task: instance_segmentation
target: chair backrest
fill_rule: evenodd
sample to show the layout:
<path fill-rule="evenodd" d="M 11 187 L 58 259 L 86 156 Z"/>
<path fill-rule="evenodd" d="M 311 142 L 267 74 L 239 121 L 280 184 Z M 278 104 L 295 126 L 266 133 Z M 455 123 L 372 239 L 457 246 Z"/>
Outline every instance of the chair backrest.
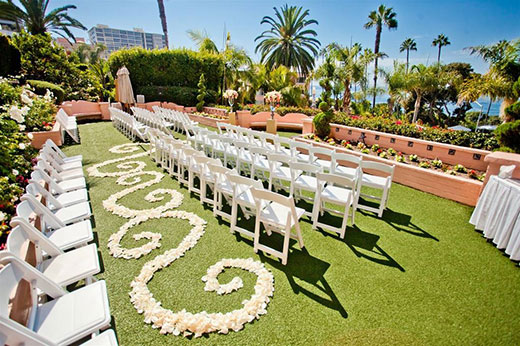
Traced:
<path fill-rule="evenodd" d="M 290 147 L 292 151 L 293 149 L 293 156 L 297 154 L 299 153 L 297 152 L 302 152 L 305 154 L 309 153 L 309 151 L 311 147 L 312 146 L 308 144 L 303 142 L 295 141 L 291 141 L 290 143 Z"/>
<path fill-rule="evenodd" d="M 295 176 L 301 174 L 308 175 L 314 175 L 314 176 L 318 173 L 322 172 L 322 167 L 308 163 L 303 163 L 295 161 L 292 162 L 288 164 L 291 170 L 291 174 L 293 175 L 293 179 L 294 179 L 298 176 Z"/>
<path fill-rule="evenodd" d="M 371 161 L 362 161 L 361 163 L 361 167 L 364 172 L 365 169 L 373 171 L 378 171 L 384 173 L 385 176 L 390 176 L 392 179 L 394 173 L 395 165 L 390 165 L 382 163 Z"/>
<path fill-rule="evenodd" d="M 355 168 L 359 167 L 362 161 L 362 157 L 346 153 L 342 153 L 334 151 L 332 156 L 333 160 L 333 166 L 339 165 L 339 161 L 348 162 L 352 166 Z"/>
<path fill-rule="evenodd" d="M 48 147 L 55 151 L 56 153 L 62 157 L 67 157 L 64 152 L 60 149 L 52 139 L 47 139 L 45 143 L 44 142 L 44 146 Z"/>
<path fill-rule="evenodd" d="M 266 206 L 269 202 L 273 202 L 288 208 L 291 210 L 290 216 L 297 222 L 298 222 L 294 200 L 293 196 L 285 196 L 281 194 L 267 190 L 263 188 L 258 188 L 254 187 L 250 189 L 258 209 L 262 206 Z"/>
<path fill-rule="evenodd" d="M 35 227 L 26 219 L 19 216 L 14 216 L 11 221 L 10 224 L 13 229 L 19 227 L 24 233 L 27 239 L 29 239 L 35 243 L 38 243 L 47 254 L 52 257 L 59 255 L 63 253 L 63 251 L 57 247 L 54 243 Z"/>
<path fill-rule="evenodd" d="M 44 225 L 48 224 L 52 228 L 61 228 L 66 225 L 58 219 L 49 209 L 40 202 L 33 196 L 29 194 L 26 194 L 21 197 L 21 201 L 28 201 L 33 212 L 39 216 L 41 221 Z M 19 207 L 21 203 L 17 206 L 17 212 Z M 42 226 L 42 230 L 46 229 Z M 25 209 L 28 207 L 22 207 Z"/>
<path fill-rule="evenodd" d="M 34 197 L 38 197 L 38 195 L 41 195 L 45 200 L 46 205 L 48 206 L 49 204 L 58 209 L 62 208 L 63 206 L 52 194 L 36 181 L 32 180 L 28 181 L 31 183 L 26 186 L 26 192 L 34 196 Z"/>
<path fill-rule="evenodd" d="M 309 151 L 309 153 L 311 156 L 312 160 L 315 160 L 319 158 L 318 155 L 325 156 L 326 156 L 331 160 L 332 160 L 332 156 L 334 152 L 334 150 L 322 147 L 312 146 Z"/>
<path fill-rule="evenodd" d="M 46 172 L 37 165 L 34 170 L 31 174 L 31 180 L 39 182 L 44 181 L 48 186 L 49 191 L 54 194 L 61 194 L 65 192 Z"/>
<path fill-rule="evenodd" d="M 239 195 L 247 190 L 251 188 L 263 189 L 263 185 L 262 185 L 261 181 L 246 177 L 233 173 L 228 173 L 227 175 L 229 180 L 233 187 L 233 199 Z"/>
<path fill-rule="evenodd" d="M 28 241 L 34 245 L 35 251 L 35 257 L 36 263 L 30 263 L 33 265 L 39 265 L 42 261 L 42 250 L 52 257 L 56 256 L 62 253 L 59 248 L 58 248 L 45 237 L 42 233 L 35 229 L 28 232 L 21 226 L 16 226 L 11 231 L 7 239 L 6 244 L 7 250 L 24 261 L 24 254 Z"/>
<path fill-rule="evenodd" d="M 349 188 L 353 190 L 355 189 L 356 183 L 354 180 L 344 176 L 339 175 L 332 173 L 317 173 L 316 176 L 319 183 L 322 186 L 326 184 L 331 184 L 335 186 L 344 187 Z"/>
<path fill-rule="evenodd" d="M 292 162 L 294 161 L 292 157 L 282 154 L 269 154 L 268 157 L 269 164 L 274 166 L 277 162 L 285 164 L 287 166 Z"/>

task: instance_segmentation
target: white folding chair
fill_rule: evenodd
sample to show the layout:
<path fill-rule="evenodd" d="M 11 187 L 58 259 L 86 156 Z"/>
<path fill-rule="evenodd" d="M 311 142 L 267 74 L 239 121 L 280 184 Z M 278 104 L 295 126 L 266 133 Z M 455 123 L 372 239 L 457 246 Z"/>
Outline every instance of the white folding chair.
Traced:
<path fill-rule="evenodd" d="M 357 208 L 377 213 L 378 217 L 382 217 L 388 199 L 393 177 L 395 166 L 371 161 L 361 161 L 361 174 L 360 181 L 358 185 L 357 202 Z M 370 206 L 359 203 L 359 197 L 362 197 L 374 200 L 379 201 L 379 208 L 375 208 Z M 369 194 L 365 194 L 361 192 L 362 187 L 366 187 L 375 189 L 382 190 L 382 196 L 380 197 Z"/>
<path fill-rule="evenodd" d="M 333 160 L 332 158 L 334 150 L 322 147 L 312 146 L 309 150 L 310 159 L 310 163 L 320 166 L 323 170 L 328 172 L 332 172 L 332 168 Z"/>
<path fill-rule="evenodd" d="M 293 160 L 291 157 L 283 154 L 269 154 L 268 159 L 270 167 L 269 176 L 269 191 L 273 188 L 277 191 L 281 189 L 288 190 L 291 179 L 291 171 L 289 165 Z M 288 186 L 284 186 L 283 182 L 289 182 Z"/>
<path fill-rule="evenodd" d="M 313 222 L 312 229 L 316 229 L 319 227 L 338 233 L 342 239 L 344 238 L 350 211 L 352 208 L 352 224 L 354 224 L 354 215 L 356 208 L 355 181 L 349 178 L 329 173 L 317 173 L 317 177 L 319 186 L 316 195 L 313 208 L 313 214 L 312 218 Z M 319 216 L 325 211 L 339 215 L 343 217 L 340 229 L 331 225 L 319 222 Z M 326 207 L 325 203 L 328 203 L 344 207 L 344 211 L 328 208 Z"/>
<path fill-rule="evenodd" d="M 63 180 L 56 176 L 54 169 L 50 169 L 50 173 L 46 168 L 48 168 L 42 160 L 34 167 L 34 172 L 38 171 L 39 176 L 43 177 L 46 183 L 48 183 L 52 190 L 52 194 L 60 194 L 80 189 L 86 189 L 86 182 L 85 178 L 78 178 Z"/>
<path fill-rule="evenodd" d="M 229 175 L 233 174 L 237 174 L 236 170 L 228 168 L 224 166 L 220 166 L 212 164 L 208 164 L 208 168 L 216 175 L 216 181 L 214 185 L 214 190 L 213 213 L 215 217 L 220 216 L 231 220 L 231 214 L 227 213 L 223 210 L 223 201 L 226 200 L 230 206 L 233 193 L 233 187 L 229 180 Z"/>
<path fill-rule="evenodd" d="M 86 284 L 90 284 L 95 280 L 94 275 L 100 272 L 100 267 L 96 244 L 91 244 L 66 252 L 64 252 L 51 242 L 41 232 L 37 232 L 28 231 L 24 228 L 17 226 L 11 230 L 6 242 L 7 252 L 0 251 L 0 263 L 7 264 L 2 260 L 8 255 L 13 255 L 23 260 L 24 252 L 28 243 L 33 243 L 35 254 L 34 263 L 29 263 L 32 265 L 45 276 L 62 287 L 85 280 Z"/>
<path fill-rule="evenodd" d="M 252 157 L 251 174 L 251 178 L 255 178 L 258 177 L 265 181 L 267 177 L 266 173 L 269 173 L 270 169 L 269 162 L 267 158 L 270 152 L 266 149 L 261 147 L 250 147 L 249 151 Z"/>
<path fill-rule="evenodd" d="M 290 144 L 291 150 L 292 151 L 291 156 L 297 160 L 298 162 L 307 163 L 311 163 L 311 158 L 309 154 L 310 149 L 311 147 L 309 144 L 301 142 L 296 141 L 292 141 Z"/>
<path fill-rule="evenodd" d="M 72 191 L 67 192 L 62 190 L 59 190 L 59 186 L 48 176 L 43 176 L 41 170 L 34 170 L 31 174 L 31 178 L 29 181 L 29 183 L 39 184 L 47 191 L 63 206 L 67 206 L 79 203 L 80 202 L 88 202 L 88 196 L 87 189 L 79 189 Z"/>
<path fill-rule="evenodd" d="M 204 165 L 202 173 L 200 176 L 200 198 L 201 204 L 205 203 L 213 205 L 215 199 L 207 197 L 208 186 L 214 194 L 214 187 L 217 180 L 217 174 L 212 170 L 211 166 L 217 166 L 222 167 L 222 163 L 219 159 L 209 158 Z"/>
<path fill-rule="evenodd" d="M 68 156 L 60 149 L 58 145 L 54 144 L 56 143 L 50 139 L 47 139 L 44 145 L 50 148 L 55 151 L 57 155 L 59 155 L 64 162 L 82 161 L 83 158 L 82 155 Z"/>
<path fill-rule="evenodd" d="M 105 282 L 101 280 L 68 293 L 61 287 L 47 278 L 31 266 L 15 257 L 9 257 L 9 263 L 0 270 L 0 327 L 1 342 L 10 345 L 68 345 L 96 333 L 100 330 L 109 326 L 111 318 L 107 292 Z M 14 320 L 10 317 L 9 304 L 12 292 L 23 280 L 26 285 L 30 299 L 27 310 L 28 320 L 26 325 Z M 55 299 L 39 304 L 38 301 L 39 291 Z"/>
<path fill-rule="evenodd" d="M 291 196 L 287 197 L 261 188 L 252 188 L 251 192 L 256 204 L 256 219 L 254 235 L 254 250 L 256 254 L 259 250 L 272 255 L 281 259 L 283 266 L 287 264 L 289 249 L 290 237 L 298 241 L 300 248 L 304 247 L 303 239 L 299 225 L 299 220 L 304 213 L 303 209 L 295 207 L 294 201 Z M 260 226 L 261 222 L 264 226 L 269 236 L 273 231 L 283 235 L 284 239 L 282 247 L 282 251 L 277 250 L 260 243 Z M 295 233 L 292 230 L 294 227 Z"/>
<path fill-rule="evenodd" d="M 332 173 L 348 177 L 355 180 L 359 179 L 361 162 L 362 162 L 362 157 L 349 154 L 345 153 L 341 153 L 334 151 L 332 157 L 332 166 L 331 173 Z"/>
<path fill-rule="evenodd" d="M 251 193 L 251 188 L 263 189 L 263 185 L 260 181 L 238 175 L 239 174 L 228 174 L 228 179 L 232 186 L 232 205 L 230 225 L 230 232 L 233 233 L 237 231 L 244 235 L 252 237 L 255 236 L 253 232 L 237 226 L 238 216 L 238 208 L 240 207 L 246 219 L 255 214 L 255 209 L 256 205 L 253 197 Z"/>
<path fill-rule="evenodd" d="M 322 168 L 318 166 L 307 163 L 295 162 L 291 162 L 289 165 L 291 173 L 291 179 L 290 194 L 297 202 L 301 199 L 311 202 L 314 202 L 315 196 L 317 192 L 319 184 L 316 175 L 322 172 Z M 305 216 L 312 216 L 312 212 L 305 211 Z M 313 197 L 306 196 L 304 192 L 312 193 Z"/>

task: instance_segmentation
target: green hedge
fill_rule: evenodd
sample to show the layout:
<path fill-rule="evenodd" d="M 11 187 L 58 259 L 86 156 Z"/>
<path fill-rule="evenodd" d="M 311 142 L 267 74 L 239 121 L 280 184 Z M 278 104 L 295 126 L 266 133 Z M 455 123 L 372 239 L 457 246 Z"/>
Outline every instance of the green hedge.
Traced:
<path fill-rule="evenodd" d="M 21 57 L 20 52 L 15 46 L 11 44 L 8 37 L 0 34 L 0 51 L 2 55 L 0 66 L 0 76 L 4 77 L 18 75 L 20 71 L 21 67 Z"/>
<path fill-rule="evenodd" d="M 278 114 L 281 116 L 284 116 L 289 113 L 300 113 L 304 114 L 308 116 L 314 116 L 321 112 L 319 109 L 309 108 L 294 107 L 277 107 L 276 112 Z M 270 107 L 267 105 L 248 105 L 243 107 L 244 110 L 250 110 L 251 114 L 255 114 L 261 112 L 270 112 Z"/>
<path fill-rule="evenodd" d="M 516 121 L 505 123 L 501 125 L 496 129 L 496 133 L 498 138 L 499 143 L 504 147 L 506 147 L 517 153 L 520 153 L 520 120 L 516 120 Z"/>
<path fill-rule="evenodd" d="M 115 52 L 110 55 L 109 60 L 110 69 L 115 76 L 118 69 L 124 65 L 128 68 L 133 86 L 137 89 L 146 86 L 183 87 L 196 88 L 201 74 L 205 74 L 206 85 L 207 89 L 217 91 L 222 81 L 223 65 L 223 61 L 221 56 L 215 54 L 201 53 L 185 49 L 167 50 L 146 50 L 142 48 L 133 48 Z"/>
<path fill-rule="evenodd" d="M 171 102 L 185 106 L 195 106 L 197 102 L 198 89 L 196 88 L 172 86 L 138 86 L 136 89 L 136 94 L 140 94 L 144 95 L 147 101 L 156 101 Z M 217 94 L 214 90 L 206 90 L 205 103 L 212 103 L 216 102 Z"/>
<path fill-rule="evenodd" d="M 34 88 L 36 94 L 41 95 L 45 95 L 48 89 L 49 90 L 53 93 L 53 94 L 56 99 L 56 104 L 60 106 L 64 99 L 64 89 L 59 86 L 55 84 L 48 82 L 36 80 L 27 80 L 27 84 L 28 84 Z"/>
<path fill-rule="evenodd" d="M 495 133 L 474 132 L 454 131 L 433 127 L 417 127 L 415 124 L 407 123 L 392 119 L 380 117 L 370 117 L 350 116 L 340 113 L 336 113 L 332 121 L 334 123 L 377 131 L 427 140 L 442 143 L 488 150 L 494 150 L 500 148 Z"/>

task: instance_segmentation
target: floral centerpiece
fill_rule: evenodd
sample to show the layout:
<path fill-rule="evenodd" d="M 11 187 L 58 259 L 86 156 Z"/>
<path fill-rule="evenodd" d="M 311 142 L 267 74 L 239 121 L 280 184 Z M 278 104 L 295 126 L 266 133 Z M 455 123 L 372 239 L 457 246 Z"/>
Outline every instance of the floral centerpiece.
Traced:
<path fill-rule="evenodd" d="M 274 113 L 276 109 L 276 107 L 279 107 L 282 97 L 281 93 L 277 91 L 271 91 L 266 94 L 264 98 L 266 103 L 270 105 L 271 115 L 271 119 L 274 119 Z"/>
<path fill-rule="evenodd" d="M 238 98 L 238 92 L 234 90 L 230 89 L 228 89 L 224 92 L 223 96 L 226 100 L 227 99 L 229 104 L 232 109 L 236 99 Z"/>

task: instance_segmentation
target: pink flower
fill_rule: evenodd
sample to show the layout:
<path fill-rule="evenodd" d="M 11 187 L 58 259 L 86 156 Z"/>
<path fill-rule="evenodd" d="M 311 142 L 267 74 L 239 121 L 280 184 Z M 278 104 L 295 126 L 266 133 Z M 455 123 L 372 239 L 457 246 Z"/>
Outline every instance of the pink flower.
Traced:
<path fill-rule="evenodd" d="M 394 122 L 396 123 L 394 124 L 401 125 L 402 123 L 402 121 L 398 120 Z"/>

